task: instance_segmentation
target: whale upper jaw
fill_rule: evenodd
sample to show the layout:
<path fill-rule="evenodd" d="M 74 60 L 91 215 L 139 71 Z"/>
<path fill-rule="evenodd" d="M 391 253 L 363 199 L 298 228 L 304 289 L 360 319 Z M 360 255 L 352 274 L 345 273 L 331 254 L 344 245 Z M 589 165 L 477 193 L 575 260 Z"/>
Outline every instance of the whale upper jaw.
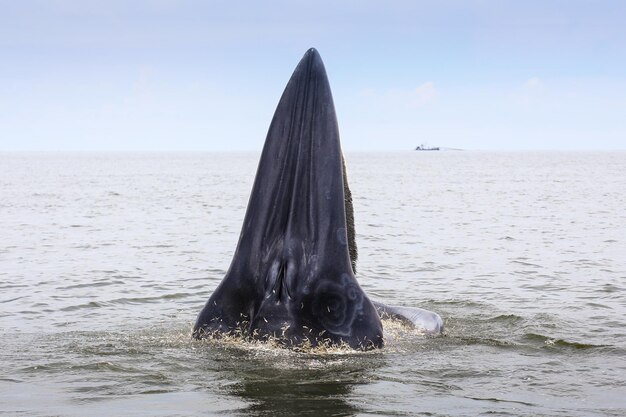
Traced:
<path fill-rule="evenodd" d="M 347 233 L 342 155 L 337 122 L 332 96 L 324 65 L 317 51 L 313 48 L 308 50 L 296 68 L 283 93 L 271 122 L 259 164 L 236 251 L 228 272 L 201 312 L 194 327 L 194 337 L 200 338 L 207 334 L 229 334 L 242 331 L 255 338 L 271 338 L 287 345 L 309 343 L 314 346 L 322 343 L 345 344 L 357 350 L 383 346 L 381 322 L 376 310 L 355 279 L 350 260 Z"/>

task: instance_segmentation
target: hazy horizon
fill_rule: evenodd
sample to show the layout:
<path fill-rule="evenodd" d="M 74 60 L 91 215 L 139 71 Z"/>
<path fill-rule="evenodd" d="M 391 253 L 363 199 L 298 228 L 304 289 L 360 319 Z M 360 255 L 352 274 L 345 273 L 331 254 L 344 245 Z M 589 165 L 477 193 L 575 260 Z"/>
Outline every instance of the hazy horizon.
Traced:
<path fill-rule="evenodd" d="M 296 64 L 309 47 L 316 47 L 324 60 L 334 97 L 344 151 L 408 151 L 421 144 L 468 150 L 626 150 L 626 32 L 623 28 L 626 3 L 573 1 L 533 2 L 394 1 L 384 5 L 370 1 L 308 4 L 284 1 L 230 4 L 212 1 L 143 0 L 130 3 L 62 0 L 5 3 L 0 26 L 0 151 L 260 151 L 278 100 Z"/>

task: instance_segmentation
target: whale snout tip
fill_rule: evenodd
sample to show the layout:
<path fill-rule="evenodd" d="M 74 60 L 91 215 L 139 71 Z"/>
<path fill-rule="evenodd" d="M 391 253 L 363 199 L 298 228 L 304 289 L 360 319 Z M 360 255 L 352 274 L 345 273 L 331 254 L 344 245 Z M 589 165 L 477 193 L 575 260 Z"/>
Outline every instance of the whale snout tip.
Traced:
<path fill-rule="evenodd" d="M 321 57 L 317 49 L 313 47 L 312 47 L 308 49 L 304 55 L 305 60 L 306 59 L 313 60 L 320 60 L 321 62 Z"/>
<path fill-rule="evenodd" d="M 441 334 L 443 333 L 445 329 L 443 320 L 439 314 L 435 313 L 432 314 L 434 315 L 433 320 L 434 324 L 433 329 L 431 332 L 433 334 Z"/>

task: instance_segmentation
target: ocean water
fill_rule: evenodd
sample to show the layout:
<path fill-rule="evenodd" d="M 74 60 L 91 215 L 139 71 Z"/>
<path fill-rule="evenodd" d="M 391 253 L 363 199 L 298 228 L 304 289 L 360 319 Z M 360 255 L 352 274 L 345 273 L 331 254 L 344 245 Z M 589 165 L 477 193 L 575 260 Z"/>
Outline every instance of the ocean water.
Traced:
<path fill-rule="evenodd" d="M 189 333 L 196 316 L 227 270 L 236 244 L 259 154 L 171 153 L 0 153 L 0 414 L 38 416 L 207 416 L 379 415 L 626 416 L 626 153 L 544 152 L 495 153 L 483 152 L 409 152 L 378 154 L 350 152 L 345 156 L 354 200 L 359 258 L 357 278 L 370 297 L 393 304 L 422 307 L 436 311 L 445 319 L 446 335 L 429 338 L 393 323 L 385 323 L 386 348 L 371 352 L 300 353 L 257 344 L 192 341 Z"/>

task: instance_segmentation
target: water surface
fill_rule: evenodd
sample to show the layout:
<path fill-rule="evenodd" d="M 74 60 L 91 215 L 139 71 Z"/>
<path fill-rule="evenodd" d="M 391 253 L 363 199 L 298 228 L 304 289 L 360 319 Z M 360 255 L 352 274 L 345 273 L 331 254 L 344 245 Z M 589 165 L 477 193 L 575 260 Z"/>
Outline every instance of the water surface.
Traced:
<path fill-rule="evenodd" d="M 409 152 L 382 154 L 347 154 L 348 173 L 354 197 L 359 258 L 357 279 L 371 297 L 391 303 L 427 308 L 441 313 L 448 331 L 444 337 L 428 338 L 386 322 L 387 347 L 377 352 L 320 354 L 298 353 L 265 346 L 191 341 L 190 330 L 196 315 L 227 270 L 235 247 L 258 160 L 258 154 L 166 153 L 0 153 L 0 412 L 9 415 L 285 415 L 563 415 L 625 415 L 626 403 L 626 153 L 566 153 Z"/>

